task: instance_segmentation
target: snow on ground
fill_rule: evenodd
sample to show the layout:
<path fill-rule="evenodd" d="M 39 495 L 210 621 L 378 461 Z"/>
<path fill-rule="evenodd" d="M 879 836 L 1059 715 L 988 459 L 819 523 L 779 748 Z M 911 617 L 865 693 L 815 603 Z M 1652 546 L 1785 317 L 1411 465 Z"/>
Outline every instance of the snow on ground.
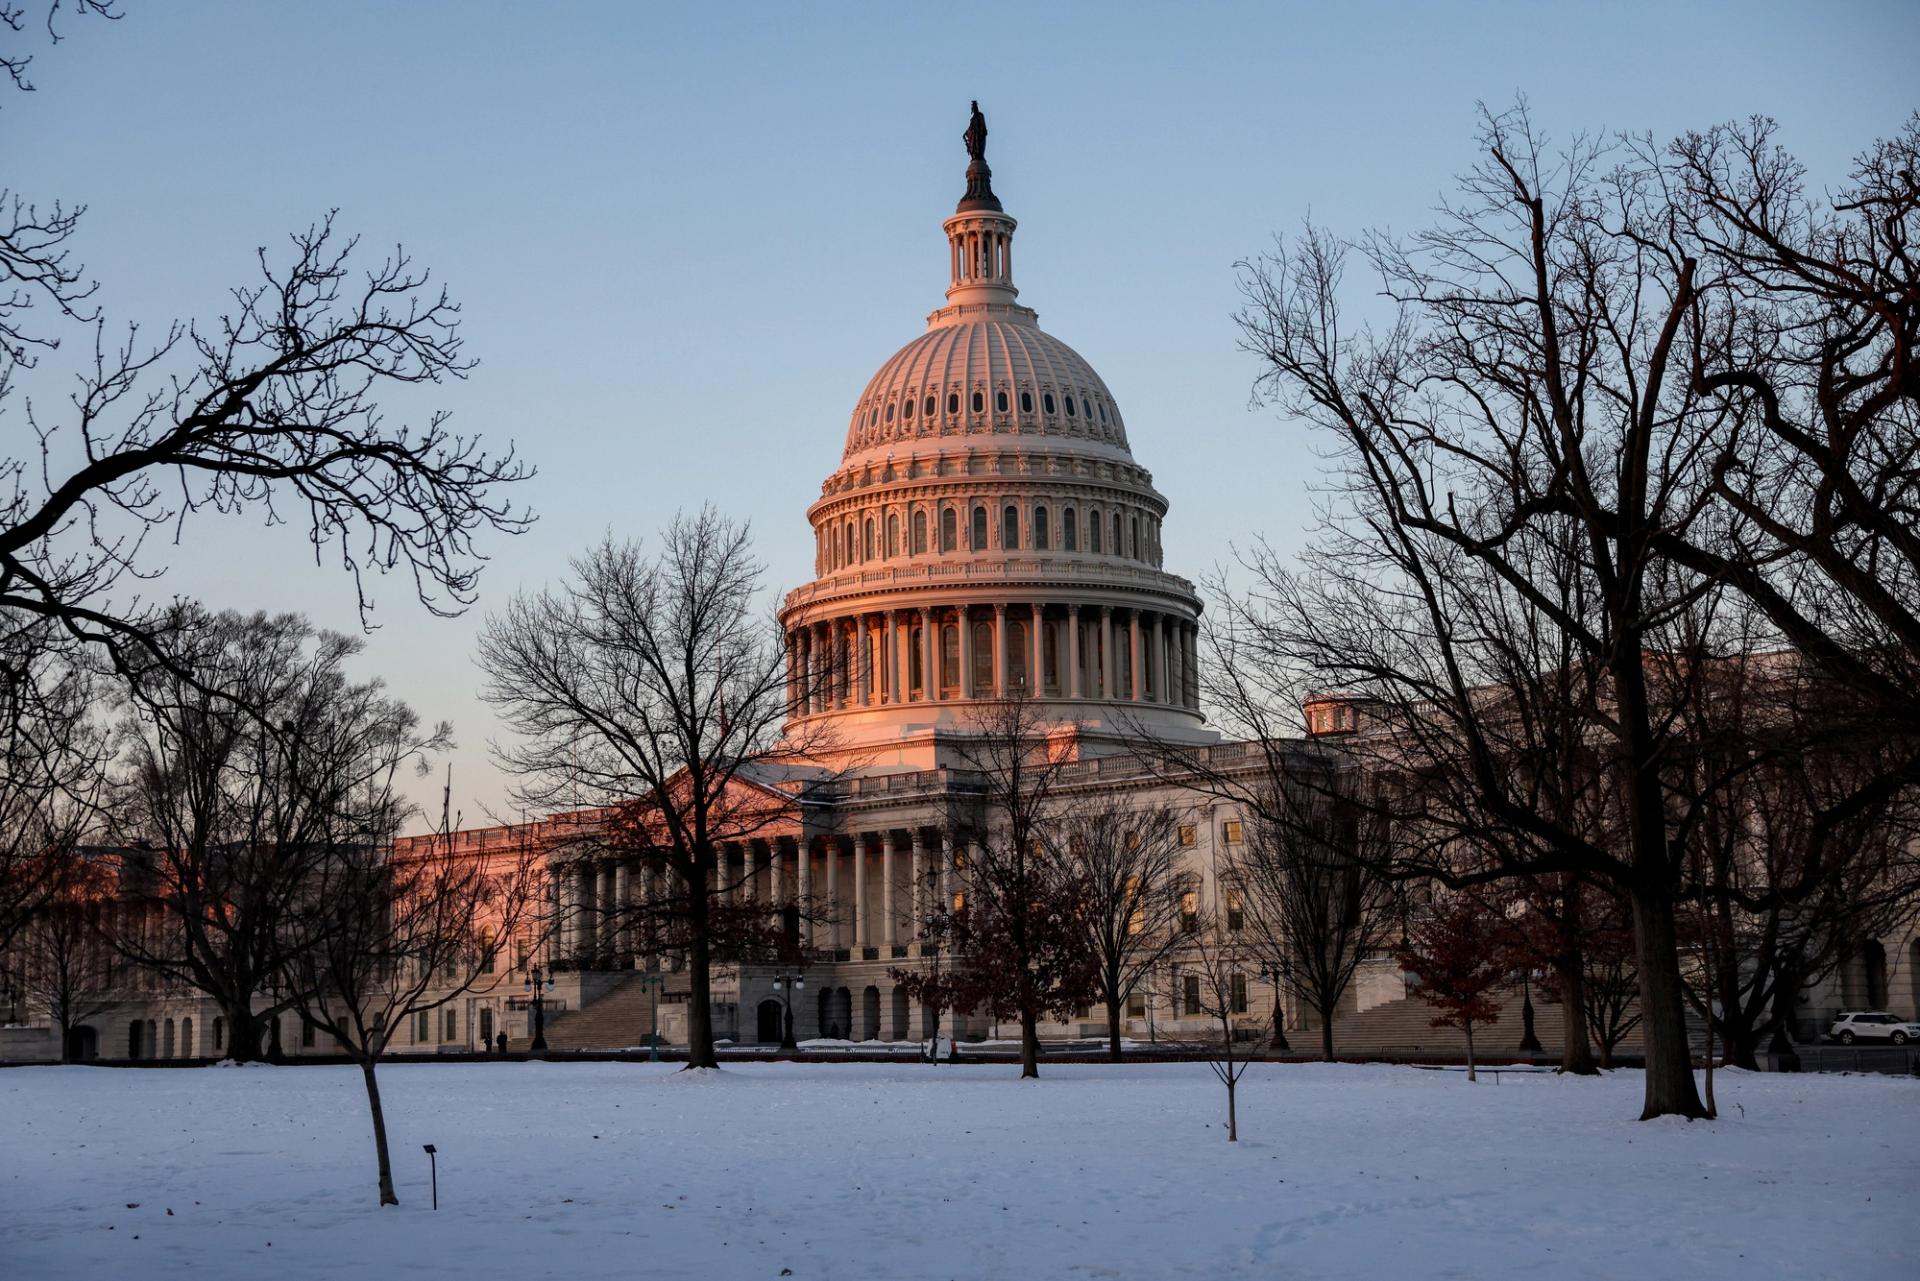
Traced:
<path fill-rule="evenodd" d="M 1920 1267 L 1920 1081 L 1895 1078 L 1721 1074 L 1722 1121 L 1636 1123 L 1641 1081 L 1626 1071 L 1598 1082 L 1528 1075 L 1470 1085 L 1459 1074 L 1369 1066 L 1259 1065 L 1242 1082 L 1240 1144 L 1223 1141 L 1223 1092 L 1205 1065 L 1043 1066 L 1043 1079 L 1022 1084 L 1008 1065 L 754 1063 L 682 1076 L 671 1065 L 506 1063 L 392 1065 L 382 1075 L 403 1207 L 378 1210 L 368 1125 L 358 1073 L 348 1068 L 181 1069 L 25 1068 L 0 1072 L 0 1277 L 255 1278 L 358 1277 L 993 1278 L 1351 1277 L 1914 1278 Z M 441 1209 L 429 1210 L 426 1142 L 439 1147 Z"/>

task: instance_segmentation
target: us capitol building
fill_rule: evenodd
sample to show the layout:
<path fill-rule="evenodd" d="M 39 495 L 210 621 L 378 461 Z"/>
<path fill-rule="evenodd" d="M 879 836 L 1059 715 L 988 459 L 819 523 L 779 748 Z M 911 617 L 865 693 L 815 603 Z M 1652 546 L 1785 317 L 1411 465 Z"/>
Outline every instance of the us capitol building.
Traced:
<path fill-rule="evenodd" d="M 793 693 L 788 740 L 833 743 L 832 781 L 749 839 L 723 847 L 717 889 L 740 905 L 804 905 L 798 942 L 807 958 L 804 992 L 776 992 L 774 966 L 717 964 L 713 973 L 714 1035 L 743 1044 L 779 1042 L 787 997 L 799 1039 L 917 1040 L 934 1017 L 909 1000 L 894 973 L 942 963 L 920 940 L 922 921 L 963 892 L 972 827 L 967 743 L 987 711 L 1018 697 L 1072 756 L 1058 791 L 1081 803 L 1172 807 L 1198 901 L 1219 904 L 1218 878 L 1242 832 L 1234 806 L 1140 764 L 1127 741 L 1138 734 L 1178 744 L 1218 777 L 1263 770 L 1265 754 L 1209 731 L 1200 707 L 1199 599 L 1191 583 L 1164 567 L 1161 533 L 1170 505 L 1133 453 L 1120 403 L 1086 359 L 1042 328 L 1014 285 L 1015 222 L 993 190 L 985 157 L 986 125 L 976 106 L 967 131 L 966 191 L 943 225 L 947 286 L 924 331 L 884 361 L 855 401 L 840 462 L 807 512 L 815 547 L 815 578 L 787 595 L 779 611 Z M 684 1043 L 687 976 L 671 959 L 649 955 L 624 906 L 657 898 L 640 864 L 567 854 L 566 815 L 534 823 L 454 832 L 455 845 L 479 858 L 548 849 L 550 897 L 545 919 L 470 991 L 412 1019 L 391 1047 L 399 1054 L 486 1049 L 502 1034 L 523 1048 L 531 1032 L 530 976 L 540 971 L 551 1049 L 620 1049 L 659 1035 Z M 226 1047 L 218 1009 L 200 996 L 148 987 L 130 990 L 77 1034 L 74 1058 L 218 1058 Z M 1128 1003 L 1123 1033 L 1139 1039 L 1206 1027 L 1172 982 L 1149 984 Z M 1407 997 L 1399 968 L 1383 956 L 1363 965 L 1344 1001 L 1354 1014 Z M 0 1060 L 54 1056 L 54 1033 L 18 1009 L 0 1035 Z M 285 1014 L 276 1041 L 287 1056 L 332 1051 Z M 1104 1011 L 1041 1027 L 1051 1037 L 1104 1036 Z M 1350 729 L 1335 709 L 1307 707 L 1303 732 Z M 1248 974 L 1246 998 L 1258 1012 L 1279 999 L 1270 983 Z M 993 1034 L 989 1020 L 959 1015 L 943 1028 L 963 1037 Z M 1840 1002 L 1874 996 L 1872 980 L 1840 977 Z M 1286 1001 L 1290 1029 L 1307 1014 Z"/>

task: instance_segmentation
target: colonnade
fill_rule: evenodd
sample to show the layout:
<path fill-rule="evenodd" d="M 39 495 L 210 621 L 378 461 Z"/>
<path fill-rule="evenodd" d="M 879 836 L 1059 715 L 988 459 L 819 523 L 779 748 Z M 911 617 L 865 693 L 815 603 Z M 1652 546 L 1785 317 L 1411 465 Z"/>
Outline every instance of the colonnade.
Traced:
<path fill-rule="evenodd" d="M 1183 615 L 1145 609 L 1071 603 L 1021 602 L 866 611 L 800 625 L 787 634 L 789 697 L 796 714 L 816 714 L 852 708 L 1010 696 L 1021 691 L 1037 697 L 1152 703 L 1198 709 L 1197 624 Z"/>
<path fill-rule="evenodd" d="M 893 959 L 915 955 L 924 923 L 944 904 L 963 903 L 971 837 L 917 826 L 800 838 L 787 836 L 723 843 L 711 887 L 721 901 L 742 907 L 760 904 L 770 913 L 797 906 L 801 946 L 840 959 Z M 554 864 L 551 880 L 554 957 L 582 968 L 627 969 L 652 949 L 644 924 L 646 904 L 661 902 L 677 890 L 662 879 L 671 875 L 650 861 L 637 858 L 573 860 Z"/>

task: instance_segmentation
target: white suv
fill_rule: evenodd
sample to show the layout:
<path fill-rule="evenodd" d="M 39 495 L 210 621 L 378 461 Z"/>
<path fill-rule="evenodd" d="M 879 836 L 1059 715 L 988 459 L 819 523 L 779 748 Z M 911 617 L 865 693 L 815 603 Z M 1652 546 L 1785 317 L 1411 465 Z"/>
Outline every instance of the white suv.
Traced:
<path fill-rule="evenodd" d="M 1903 1045 L 1911 1041 L 1920 1040 L 1920 1022 L 1910 1021 L 1883 1011 L 1842 1011 L 1829 1029 L 1828 1036 L 1844 1045 L 1851 1045 L 1857 1040 L 1885 1040 L 1897 1045 Z"/>

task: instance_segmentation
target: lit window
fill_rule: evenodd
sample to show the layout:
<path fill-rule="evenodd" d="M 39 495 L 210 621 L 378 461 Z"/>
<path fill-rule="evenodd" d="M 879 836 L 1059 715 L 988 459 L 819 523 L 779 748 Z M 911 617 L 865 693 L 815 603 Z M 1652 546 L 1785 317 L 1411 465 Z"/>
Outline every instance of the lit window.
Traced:
<path fill-rule="evenodd" d="M 1238 820 L 1227 820 L 1223 826 L 1224 841 L 1229 844 L 1237 844 L 1241 842 L 1243 834 L 1242 822 Z"/>
<path fill-rule="evenodd" d="M 1182 893 L 1180 903 L 1181 927 L 1185 932 L 1192 932 L 1197 928 L 1198 914 L 1198 896 L 1196 891 L 1187 891 Z"/>
<path fill-rule="evenodd" d="M 1179 844 L 1184 847 L 1192 847 L 1196 845 L 1197 839 L 1196 827 L 1191 824 L 1183 824 L 1178 828 Z"/>
<path fill-rule="evenodd" d="M 952 910 L 957 913 L 965 910 L 966 904 L 966 898 L 964 892 L 955 891 L 952 900 Z"/>

